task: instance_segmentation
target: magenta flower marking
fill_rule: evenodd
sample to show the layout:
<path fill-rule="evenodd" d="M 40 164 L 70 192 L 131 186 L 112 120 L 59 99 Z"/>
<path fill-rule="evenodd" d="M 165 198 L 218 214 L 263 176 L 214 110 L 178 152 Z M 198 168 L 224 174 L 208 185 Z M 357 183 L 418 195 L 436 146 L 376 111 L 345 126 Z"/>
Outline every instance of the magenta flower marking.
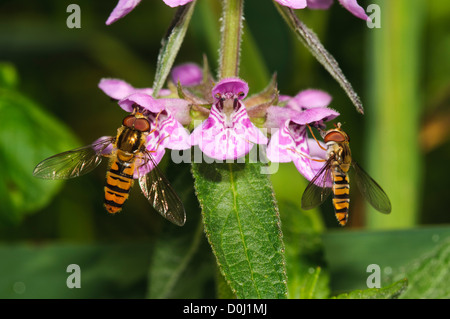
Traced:
<path fill-rule="evenodd" d="M 247 83 L 237 78 L 228 78 L 220 81 L 213 89 L 212 93 L 214 98 L 214 102 L 211 108 L 209 117 L 201 124 L 195 128 L 191 135 L 191 145 L 199 145 L 200 149 L 209 157 L 220 160 L 235 159 L 242 157 L 250 151 L 255 143 L 260 144 L 267 144 L 267 139 L 257 127 L 253 125 L 249 118 L 245 107 L 242 101 L 248 93 L 248 87 Z"/>
<path fill-rule="evenodd" d="M 317 90 L 306 90 L 301 92 L 296 96 L 292 98 L 281 96 L 279 100 L 288 102 L 285 107 L 272 106 L 268 109 L 266 125 L 270 128 L 279 128 L 272 136 L 267 149 L 267 158 L 273 162 L 288 162 L 293 161 L 299 172 L 310 181 L 324 164 L 310 159 L 318 159 L 326 159 L 326 152 L 319 147 L 314 139 L 308 139 L 307 134 L 307 124 L 313 127 L 324 128 L 324 123 L 337 117 L 339 113 L 327 107 L 332 98 L 325 92 Z M 325 149 L 325 144 L 321 144 Z"/>
<path fill-rule="evenodd" d="M 150 123 L 150 132 L 147 137 L 146 146 L 147 149 L 152 155 L 157 165 L 165 153 L 165 148 L 180 150 L 188 149 L 191 147 L 189 133 L 177 119 L 175 113 L 188 113 L 189 106 L 187 101 L 180 99 L 171 99 L 169 98 L 155 99 L 149 94 L 153 91 L 150 89 L 135 89 L 130 85 L 122 80 L 114 79 L 102 79 L 98 85 L 106 94 L 115 99 L 119 99 L 118 105 L 127 112 L 139 111 L 147 117 Z M 142 176 L 153 169 L 153 163 L 148 162 L 139 168 L 139 172 L 135 172 L 135 179 L 138 175 Z M 179 115 L 181 119 L 186 120 L 186 115 Z"/>

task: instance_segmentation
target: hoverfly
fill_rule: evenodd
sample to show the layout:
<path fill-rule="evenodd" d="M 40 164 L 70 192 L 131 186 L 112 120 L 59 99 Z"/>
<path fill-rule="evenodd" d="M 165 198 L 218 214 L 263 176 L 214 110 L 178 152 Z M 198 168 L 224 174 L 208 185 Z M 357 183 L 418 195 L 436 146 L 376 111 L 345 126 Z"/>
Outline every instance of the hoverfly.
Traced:
<path fill-rule="evenodd" d="M 327 159 L 324 165 L 309 183 L 303 194 L 301 202 L 302 208 L 307 210 L 318 206 L 323 203 L 332 192 L 334 196 L 333 202 L 336 218 L 341 226 L 345 226 L 347 222 L 350 198 L 349 168 L 353 168 L 356 183 L 363 196 L 377 211 L 387 214 L 391 213 L 391 204 L 389 198 L 379 185 L 352 159 L 349 144 L 349 137 L 341 128 L 341 123 L 338 123 L 335 129 L 331 129 L 323 133 L 323 138 L 326 145 Z M 323 147 L 319 144 L 322 149 Z"/>
<path fill-rule="evenodd" d="M 116 136 L 102 138 L 90 145 L 61 153 L 48 158 L 39 163 L 34 169 L 33 176 L 45 179 L 71 179 L 88 173 L 98 166 L 104 157 L 109 157 L 109 166 L 106 176 L 104 206 L 108 212 L 114 214 L 120 212 L 124 203 L 127 199 L 135 177 L 138 176 L 140 186 L 144 195 L 158 212 L 164 217 L 176 225 L 183 226 L 185 222 L 185 211 L 182 202 L 167 180 L 159 169 L 150 151 L 147 150 L 145 145 L 147 136 L 152 133 L 150 121 L 142 113 L 136 112 L 124 118 Z M 150 164 L 153 168 L 146 174 L 139 176 L 139 167 Z"/>

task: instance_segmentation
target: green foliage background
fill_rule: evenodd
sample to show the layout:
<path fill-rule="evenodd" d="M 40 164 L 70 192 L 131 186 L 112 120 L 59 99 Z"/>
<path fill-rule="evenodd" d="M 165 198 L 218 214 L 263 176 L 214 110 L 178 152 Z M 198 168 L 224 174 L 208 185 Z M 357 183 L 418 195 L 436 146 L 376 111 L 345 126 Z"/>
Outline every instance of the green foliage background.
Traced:
<path fill-rule="evenodd" d="M 104 24 L 116 1 L 77 1 L 81 8 L 81 29 L 68 29 L 66 25 L 68 1 L 0 1 L 0 298 L 208 298 L 232 296 L 219 270 L 201 223 L 203 217 L 220 224 L 220 206 L 202 213 L 194 189 L 194 177 L 201 170 L 186 163 L 174 165 L 168 153 L 160 165 L 184 202 L 187 213 L 187 224 L 182 228 L 171 225 L 154 212 L 135 186 L 122 214 L 110 217 L 102 208 L 105 165 L 87 176 L 66 182 L 36 180 L 30 173 L 40 160 L 61 151 L 87 144 L 104 135 L 114 135 L 125 113 L 96 87 L 100 79 L 106 77 L 121 78 L 136 87 L 150 87 L 153 83 L 160 44 L 175 11 L 159 1 L 144 1 L 129 15 L 110 26 Z M 278 206 L 282 234 L 270 233 L 267 237 L 281 238 L 283 247 L 268 247 L 279 262 L 284 263 L 288 298 L 327 298 L 331 296 L 357 298 L 448 298 L 450 294 L 449 256 L 450 214 L 446 200 L 450 192 L 448 180 L 450 101 L 449 61 L 450 45 L 450 3 L 437 0 L 358 1 L 364 7 L 374 2 L 381 6 L 381 29 L 371 29 L 336 3 L 327 11 L 298 10 L 297 14 L 319 37 L 338 62 L 365 105 L 366 116 L 358 114 L 340 87 L 295 37 L 270 1 L 246 0 L 240 75 L 250 86 L 250 94 L 261 91 L 276 71 L 280 93 L 291 95 L 308 88 L 322 89 L 334 96 L 331 106 L 341 113 L 339 119 L 350 136 L 353 155 L 385 189 L 392 200 L 393 212 L 388 217 L 371 211 L 354 191 L 349 224 L 344 228 L 337 226 L 330 202 L 315 211 L 301 211 L 299 202 L 306 182 L 292 164 L 280 164 L 278 172 L 270 176 Z M 220 1 L 198 0 L 185 40 L 175 63 L 192 62 L 201 63 L 205 53 L 213 70 L 218 67 Z M 237 292 L 238 297 L 281 297 L 283 289 L 270 291 L 269 284 L 284 282 L 277 271 L 272 278 L 252 279 L 257 291 L 269 291 L 275 294 L 252 294 L 252 289 Z M 382 269 L 382 290 L 366 289 L 367 267 L 377 263 Z M 68 289 L 66 267 L 71 264 L 79 264 L 82 271 L 82 289 Z M 232 263 L 224 272 L 245 281 L 240 268 Z M 251 230 L 251 223 L 258 219 L 250 213 L 247 220 L 249 236 L 259 236 L 266 231 Z M 245 206 L 251 204 L 251 191 L 238 183 Z M 197 191 L 206 194 L 210 185 L 197 182 Z M 217 258 L 222 268 L 226 259 Z"/>

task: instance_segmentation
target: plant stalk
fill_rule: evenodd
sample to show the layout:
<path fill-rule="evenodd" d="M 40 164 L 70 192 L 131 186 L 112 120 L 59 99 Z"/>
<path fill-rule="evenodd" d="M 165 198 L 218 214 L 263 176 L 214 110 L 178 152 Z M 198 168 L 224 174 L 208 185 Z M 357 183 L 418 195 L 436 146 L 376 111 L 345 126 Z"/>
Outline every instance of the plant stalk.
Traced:
<path fill-rule="evenodd" d="M 244 0 L 223 0 L 223 5 L 221 37 L 221 43 L 219 63 L 220 66 L 219 71 L 219 79 L 230 77 L 237 77 L 239 73 L 240 45 L 242 36 L 243 16 L 243 6 Z"/>

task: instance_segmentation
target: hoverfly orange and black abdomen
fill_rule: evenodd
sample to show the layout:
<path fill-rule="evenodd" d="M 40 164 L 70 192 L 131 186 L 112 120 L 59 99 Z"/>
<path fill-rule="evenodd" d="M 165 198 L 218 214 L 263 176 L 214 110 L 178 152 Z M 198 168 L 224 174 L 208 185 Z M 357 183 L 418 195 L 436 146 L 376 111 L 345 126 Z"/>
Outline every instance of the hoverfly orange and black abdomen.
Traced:
<path fill-rule="evenodd" d="M 170 221 L 180 226 L 185 224 L 185 212 L 182 202 L 167 180 L 159 169 L 150 152 L 146 148 L 147 136 L 152 133 L 151 124 L 146 115 L 136 111 L 131 115 L 125 117 L 120 128 L 118 129 L 116 137 L 108 137 L 102 138 L 90 145 L 55 155 L 39 163 L 34 170 L 33 174 L 37 177 L 48 179 L 67 179 L 81 176 L 91 171 L 98 166 L 104 157 L 110 158 L 106 176 L 104 205 L 107 211 L 114 214 L 120 212 L 129 195 L 130 190 L 134 183 L 134 179 L 138 177 L 141 188 L 147 199 L 160 214 Z M 153 169 L 149 172 L 141 173 L 140 168 L 148 163 L 152 163 Z"/>
<path fill-rule="evenodd" d="M 329 194 L 333 193 L 333 205 L 336 217 L 340 225 L 343 226 L 347 224 L 350 204 L 350 184 L 349 171 L 351 166 L 355 173 L 355 181 L 364 197 L 374 208 L 383 213 L 390 213 L 391 209 L 391 205 L 388 197 L 379 185 L 355 162 L 352 159 L 349 143 L 349 137 L 341 128 L 340 122 L 335 128 L 322 133 L 324 141 L 326 144 L 327 160 L 323 167 L 310 182 L 305 191 L 302 197 L 302 207 L 305 209 L 311 209 L 323 203 Z"/>
<path fill-rule="evenodd" d="M 136 155 L 145 151 L 146 136 L 150 130 L 150 124 L 146 117 L 139 113 L 125 117 L 119 130 L 116 139 L 115 149 L 116 155 L 111 157 L 109 167 L 106 176 L 106 183 L 104 188 L 105 194 L 104 205 L 107 211 L 111 213 L 117 213 L 121 211 L 123 205 L 128 198 L 130 190 L 134 182 L 134 173 L 136 169 Z"/>

